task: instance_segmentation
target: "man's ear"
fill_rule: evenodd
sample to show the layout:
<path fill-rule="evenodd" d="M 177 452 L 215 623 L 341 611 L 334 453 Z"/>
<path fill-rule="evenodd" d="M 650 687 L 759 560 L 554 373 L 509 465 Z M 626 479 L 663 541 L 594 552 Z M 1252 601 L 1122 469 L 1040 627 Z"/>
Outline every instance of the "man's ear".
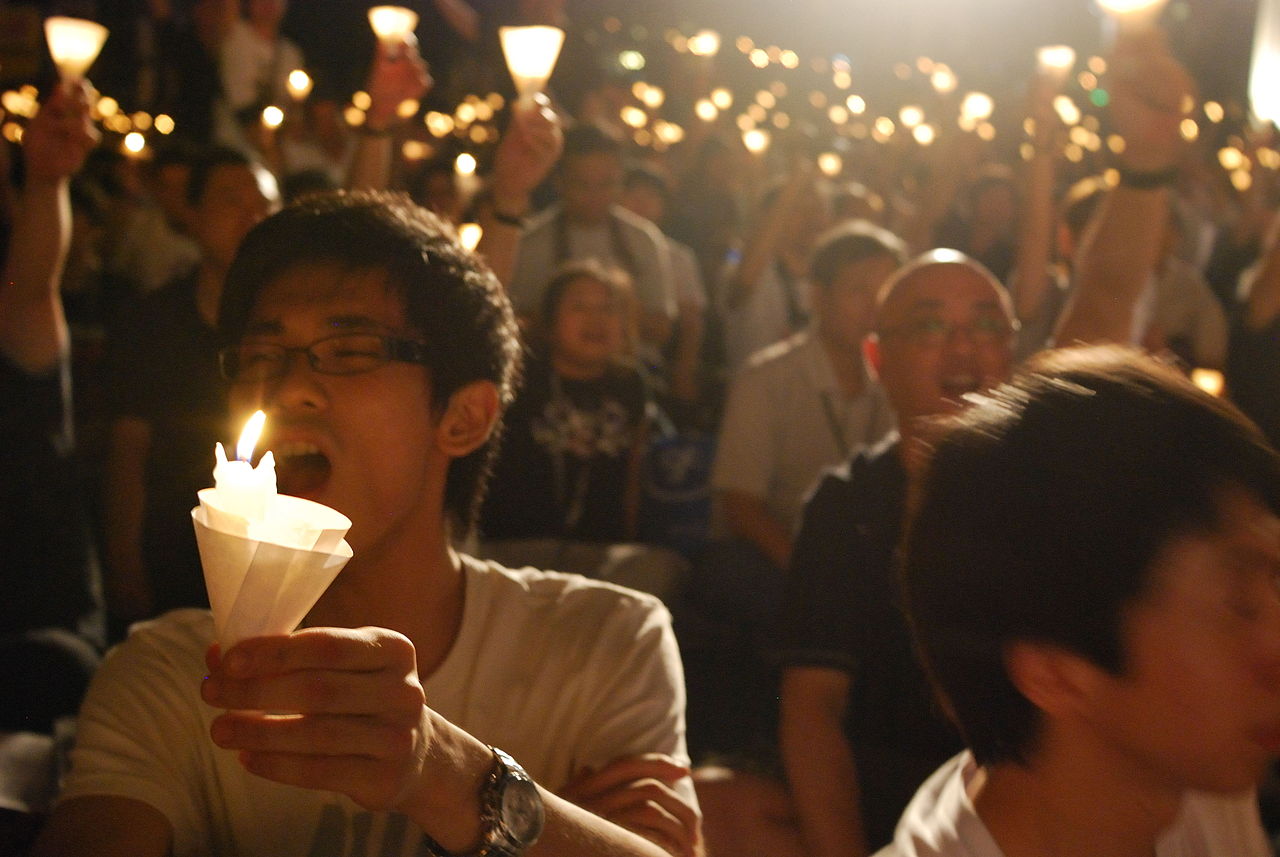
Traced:
<path fill-rule="evenodd" d="M 1048 716 L 1062 718 L 1081 714 L 1088 710 L 1101 668 L 1079 655 L 1050 644 L 1023 641 L 1009 645 L 1005 654 L 1005 666 L 1011 681 L 1021 694 Z"/>
<path fill-rule="evenodd" d="M 451 458 L 461 458 L 476 450 L 489 439 L 499 414 L 499 395 L 495 384 L 489 381 L 475 381 L 454 392 L 451 396 L 437 427 L 437 443 L 443 452 Z"/>

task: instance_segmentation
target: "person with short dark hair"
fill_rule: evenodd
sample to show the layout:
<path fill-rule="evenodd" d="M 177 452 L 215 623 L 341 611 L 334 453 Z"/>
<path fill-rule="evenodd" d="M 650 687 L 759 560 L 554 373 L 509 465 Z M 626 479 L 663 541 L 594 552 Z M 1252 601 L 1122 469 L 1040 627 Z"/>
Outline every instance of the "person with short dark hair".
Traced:
<path fill-rule="evenodd" d="M 192 159 L 187 186 L 192 231 L 202 251 L 197 269 L 122 308 L 119 320 L 108 333 L 106 362 L 109 423 L 103 497 L 106 599 L 111 616 L 123 624 L 174 608 L 207 604 L 189 513 L 192 493 L 208 484 L 208 444 L 219 435 L 226 408 L 225 389 L 217 367 L 218 338 L 215 327 L 224 278 L 243 237 L 268 212 L 274 202 L 263 190 L 262 180 L 274 185 L 268 174 L 237 150 L 214 146 Z"/>
<path fill-rule="evenodd" d="M 525 224 L 510 281 L 506 284 L 517 313 L 525 317 L 538 312 L 544 287 L 557 267 L 565 262 L 590 258 L 624 271 L 631 277 L 640 311 L 639 336 L 652 349 L 662 348 L 669 337 L 675 310 L 675 294 L 664 238 L 656 226 L 619 206 L 623 185 L 624 168 L 622 142 L 593 125 L 577 125 L 566 132 L 558 170 L 560 201 Z M 524 212 L 498 212 L 507 215 L 523 216 Z"/>
<path fill-rule="evenodd" d="M 790 567 L 777 647 L 782 668 L 779 735 L 782 757 L 805 841 L 812 855 L 865 854 L 890 842 L 896 821 L 922 779 L 961 748 L 957 735 L 931 703 L 928 685 L 916 661 L 896 590 L 896 551 L 901 537 L 911 474 L 916 468 L 922 420 L 960 407 L 964 396 L 990 388 L 1008 378 L 1017 332 L 1008 295 L 991 273 L 969 257 L 941 249 L 920 257 L 901 269 L 880 292 L 871 362 L 897 417 L 897 429 L 879 442 L 856 451 L 844 464 L 823 474 L 805 505 Z"/>
<path fill-rule="evenodd" d="M 912 630 L 941 703 L 970 748 L 945 764 L 920 788 L 884 855 L 1116 854 L 1155 855 L 1269 854 L 1251 791 L 1280 749 L 1280 602 L 1274 584 L 1280 564 L 1280 461 L 1257 429 L 1233 407 L 1200 391 L 1173 368 L 1118 346 L 1099 346 L 1041 354 L 1012 381 L 977 399 L 939 428 L 906 544 L 903 583 Z"/>
<path fill-rule="evenodd" d="M 264 221 L 246 237 L 228 276 L 219 319 L 233 417 L 261 408 L 268 413 L 263 446 L 276 454 L 279 490 L 328 505 L 349 517 L 353 557 L 292 634 L 250 638 L 222 651 L 208 611 L 183 609 L 141 625 L 109 656 L 82 709 L 71 775 L 35 854 L 159 855 L 168 853 L 521 855 L 693 857 L 699 846 L 699 818 L 684 747 L 684 701 L 679 658 L 666 609 L 651 596 L 555 572 L 507 569 L 460 554 L 452 545 L 466 538 L 479 506 L 501 422 L 518 377 L 521 350 L 514 315 L 498 280 L 439 218 L 396 194 L 353 192 L 310 197 Z"/>

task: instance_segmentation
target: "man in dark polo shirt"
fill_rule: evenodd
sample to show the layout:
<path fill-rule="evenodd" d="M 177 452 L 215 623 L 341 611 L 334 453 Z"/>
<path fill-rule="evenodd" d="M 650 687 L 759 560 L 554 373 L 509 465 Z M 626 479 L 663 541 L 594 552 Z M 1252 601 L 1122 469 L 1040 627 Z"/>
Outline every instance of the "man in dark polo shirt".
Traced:
<path fill-rule="evenodd" d="M 781 751 L 806 843 L 813 855 L 868 853 L 890 841 L 896 821 L 920 782 L 963 745 L 932 702 L 928 685 L 914 655 L 896 587 L 896 554 L 908 492 L 908 475 L 916 464 L 920 419 L 957 409 L 963 396 L 1001 383 L 1010 371 L 1016 329 L 1007 293 L 984 267 L 955 251 L 933 251 L 907 266 L 884 287 L 878 308 L 876 369 L 898 418 L 898 430 L 823 478 L 805 508 L 792 559 L 782 626 Z"/>

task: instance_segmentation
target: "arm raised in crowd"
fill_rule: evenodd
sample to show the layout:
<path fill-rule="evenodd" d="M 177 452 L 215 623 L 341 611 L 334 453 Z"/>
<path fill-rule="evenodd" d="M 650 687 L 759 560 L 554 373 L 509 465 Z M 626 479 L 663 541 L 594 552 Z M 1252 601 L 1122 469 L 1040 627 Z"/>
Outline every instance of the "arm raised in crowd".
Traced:
<path fill-rule="evenodd" d="M 530 212 L 532 193 L 548 175 L 559 159 L 563 146 L 563 133 L 558 119 L 546 98 L 540 95 L 533 109 L 514 105 L 510 121 L 496 152 L 488 192 L 479 208 L 478 221 L 484 231 L 478 249 L 503 285 L 509 286 L 514 272 L 521 231 L 521 219 Z"/>
<path fill-rule="evenodd" d="M 1127 142 L 1119 163 L 1121 178 L 1119 185 L 1107 193 L 1087 227 L 1076 258 L 1076 288 L 1064 312 L 1055 335 L 1056 345 L 1101 341 L 1128 342 L 1132 337 L 1136 306 L 1159 259 L 1171 204 L 1170 190 L 1184 146 L 1179 126 L 1193 100 L 1193 84 L 1185 69 L 1170 55 L 1162 31 L 1122 35 L 1109 66 L 1112 70 L 1110 117 L 1115 130 Z"/>
<path fill-rule="evenodd" d="M 813 166 L 806 160 L 797 159 L 785 184 L 764 213 L 750 237 L 745 243 L 742 261 L 732 273 L 726 286 L 726 306 L 731 309 L 741 306 L 750 299 L 766 269 L 775 262 L 785 244 L 795 238 L 788 233 L 797 213 L 815 191 Z"/>
<path fill-rule="evenodd" d="M 348 171 L 347 184 L 348 189 L 381 190 L 390 186 L 393 160 L 393 132 L 394 126 L 403 121 L 397 112 L 402 102 L 420 100 L 429 90 L 433 81 L 415 43 L 407 43 L 390 50 L 379 40 L 366 84 L 371 103 L 363 125 L 359 129 L 358 145 Z"/>
<path fill-rule="evenodd" d="M 57 88 L 27 128 L 23 152 L 26 166 L 25 184 L 17 202 L 13 230 L 0 293 L 0 349 L 14 364 L 31 373 L 47 372 L 56 367 L 70 345 L 59 288 L 71 231 L 70 178 L 80 167 L 99 137 L 89 118 L 89 87 L 85 83 Z"/>
<path fill-rule="evenodd" d="M 1009 287 L 1015 302 L 1015 316 L 1024 322 L 1038 317 L 1043 310 L 1046 297 L 1053 285 L 1048 270 L 1053 251 L 1055 166 L 1058 155 L 1057 138 L 1058 119 L 1051 104 L 1059 91 L 1051 76 L 1040 71 L 1032 81 L 1029 116 L 1034 123 L 1034 154 L 1025 166 L 1023 191 L 1024 207 L 1014 266 L 1009 277 Z"/>

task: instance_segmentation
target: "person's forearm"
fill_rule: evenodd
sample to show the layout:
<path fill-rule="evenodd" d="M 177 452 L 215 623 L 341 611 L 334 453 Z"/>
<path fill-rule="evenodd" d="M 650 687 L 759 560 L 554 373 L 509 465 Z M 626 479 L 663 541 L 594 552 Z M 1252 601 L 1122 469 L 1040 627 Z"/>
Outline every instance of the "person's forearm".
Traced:
<path fill-rule="evenodd" d="M 464 853 L 475 850 L 481 836 L 479 790 L 493 763 L 492 752 L 478 739 L 435 715 L 435 734 L 423 772 L 423 797 L 410 799 L 410 805 L 404 808 L 409 817 L 449 852 Z M 664 850 L 640 836 L 579 807 L 539 786 L 545 812 L 545 825 L 537 841 L 526 853 L 531 857 L 585 857 L 615 855 L 619 857 L 671 857 Z"/>
<path fill-rule="evenodd" d="M 520 241 L 523 230 L 521 221 L 527 214 L 531 204 L 527 194 L 502 194 L 495 188 L 490 197 L 478 209 L 477 220 L 482 229 L 482 236 L 476 251 L 483 255 L 490 268 L 504 287 L 509 287 L 515 270 Z"/>
<path fill-rule="evenodd" d="M 384 190 L 390 186 L 393 158 L 391 132 L 387 129 L 358 131 L 358 142 L 347 175 L 346 187 L 350 190 Z"/>
<path fill-rule="evenodd" d="M 802 716 L 784 703 L 780 723 L 781 752 L 793 801 L 810 857 L 861 857 L 869 852 L 862 823 L 856 767 L 846 737 L 837 723 L 825 718 Z"/>
<path fill-rule="evenodd" d="M 1050 148 L 1051 142 L 1037 147 L 1035 156 L 1026 166 L 1026 206 L 1019 238 L 1014 268 L 1010 276 L 1010 284 L 1015 302 L 1016 317 L 1027 323 L 1041 313 L 1050 282 L 1046 273 L 1051 259 L 1053 232 L 1053 192 L 1055 155 Z"/>
<path fill-rule="evenodd" d="M 1075 288 L 1055 335 L 1056 345 L 1067 345 L 1078 342 L 1130 342 L 1136 304 L 1158 262 L 1169 213 L 1169 194 L 1165 188 L 1142 189 L 1121 185 L 1108 192 L 1087 228 L 1077 259 Z"/>
<path fill-rule="evenodd" d="M 69 182 L 64 180 L 32 180 L 21 196 L 10 240 L 9 253 L 0 288 L 0 347 L 8 358 L 24 370 L 34 373 L 46 372 L 55 368 L 66 353 L 69 340 L 59 289 L 63 266 L 70 240 L 71 218 Z"/>

